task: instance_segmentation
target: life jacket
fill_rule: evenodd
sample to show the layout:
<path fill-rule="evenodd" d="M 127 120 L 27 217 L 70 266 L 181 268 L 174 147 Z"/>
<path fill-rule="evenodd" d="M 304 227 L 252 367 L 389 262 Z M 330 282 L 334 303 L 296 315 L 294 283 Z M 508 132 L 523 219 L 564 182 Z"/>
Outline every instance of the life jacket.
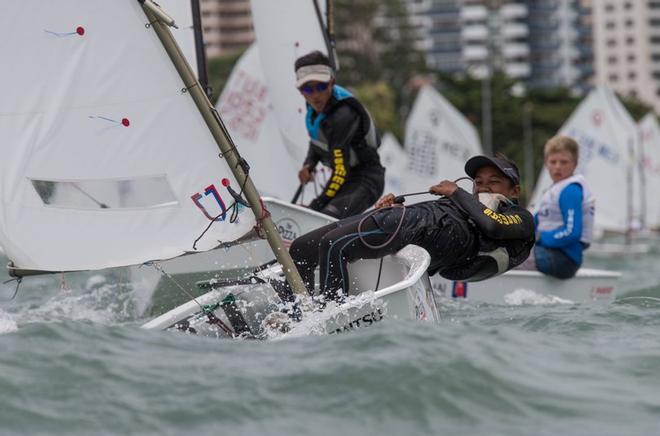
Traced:
<path fill-rule="evenodd" d="M 350 106 L 357 111 L 361 118 L 361 122 L 357 124 L 352 123 L 350 134 L 354 134 L 354 130 L 360 129 L 367 132 L 361 144 L 375 150 L 379 148 L 380 143 L 373 120 L 368 112 L 356 98 L 346 89 L 338 85 L 333 85 L 332 97 L 337 101 L 328 111 L 317 114 L 313 119 L 314 112 L 312 106 L 308 105 L 305 119 L 306 126 L 312 145 L 317 147 L 328 154 L 330 147 L 321 127 L 323 121 L 333 116 L 333 114 L 341 105 L 346 104 Z M 359 155 L 351 146 L 349 165 L 353 167 L 362 163 Z M 336 127 L 341 128 L 344 126 L 337 126 Z"/>
<path fill-rule="evenodd" d="M 569 185 L 575 183 L 580 185 L 583 193 L 582 212 L 582 233 L 580 240 L 583 244 L 587 246 L 591 244 L 593 236 L 593 227 L 595 211 L 595 199 L 588 188 L 583 175 L 578 174 L 560 181 L 552 185 L 543 195 L 534 212 L 538 215 L 538 224 L 537 229 L 540 231 L 549 231 L 554 230 L 565 225 L 559 203 L 559 198 L 562 191 Z"/>

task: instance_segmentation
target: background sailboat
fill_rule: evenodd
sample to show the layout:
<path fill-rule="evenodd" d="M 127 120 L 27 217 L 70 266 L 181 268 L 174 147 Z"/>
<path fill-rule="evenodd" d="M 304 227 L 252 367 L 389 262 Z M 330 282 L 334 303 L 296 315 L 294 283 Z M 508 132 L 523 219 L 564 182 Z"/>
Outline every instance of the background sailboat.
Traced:
<path fill-rule="evenodd" d="M 596 200 L 596 211 L 594 227 L 597 232 L 611 231 L 625 234 L 631 227 L 633 218 L 639 215 L 639 203 L 634 194 L 639 187 L 638 176 L 633 176 L 638 145 L 635 122 L 611 90 L 604 87 L 597 87 L 583 100 L 557 133 L 574 138 L 580 146 L 580 158 L 576 173 L 584 175 Z M 552 183 L 547 170 L 543 169 L 537 182 L 531 204 L 537 203 L 544 192 Z"/>
<path fill-rule="evenodd" d="M 430 85 L 426 85 L 420 89 L 410 114 L 406 122 L 405 145 L 405 151 L 407 156 L 406 177 L 404 185 L 405 192 L 411 192 L 422 191 L 444 179 L 454 180 L 465 176 L 464 169 L 465 162 L 471 157 L 482 153 L 482 148 L 475 128 L 450 102 Z M 472 187 L 468 184 L 460 184 L 468 190 Z"/>
<path fill-rule="evenodd" d="M 383 137 L 378 151 L 382 165 L 386 168 L 384 193 L 391 193 L 400 194 L 405 192 L 405 181 L 408 176 L 406 172 L 407 162 L 407 154 L 393 134 L 388 131 Z"/>
<path fill-rule="evenodd" d="M 254 42 L 237 62 L 234 67 L 216 106 L 235 142 L 240 148 L 242 155 L 250 162 L 254 183 L 265 194 L 285 200 L 291 199 L 298 185 L 297 174 L 303 160 L 297 161 L 285 146 L 278 125 L 278 118 L 270 98 L 270 92 L 261 65 L 258 44 Z M 302 101 L 302 96 L 296 93 L 295 98 Z M 303 127 L 304 119 L 296 117 Z M 293 76 L 293 70 L 289 73 Z"/>
<path fill-rule="evenodd" d="M 658 197 L 658 192 L 660 192 L 660 126 L 655 115 L 649 112 L 638 124 L 640 142 L 642 147 L 641 166 L 644 176 L 644 187 L 642 199 L 645 206 L 644 222 L 647 228 L 656 230 L 660 229 L 660 201 Z"/>
<path fill-rule="evenodd" d="M 302 165 L 307 152 L 308 134 L 305 128 L 304 118 L 306 112 L 304 100 L 296 88 L 295 83 L 294 63 L 297 58 L 316 49 L 328 55 L 329 51 L 325 31 L 326 15 L 325 2 L 288 0 L 251 0 L 252 15 L 260 59 L 276 119 L 285 146 L 294 160 Z M 287 23 L 284 27 L 281 23 Z"/>

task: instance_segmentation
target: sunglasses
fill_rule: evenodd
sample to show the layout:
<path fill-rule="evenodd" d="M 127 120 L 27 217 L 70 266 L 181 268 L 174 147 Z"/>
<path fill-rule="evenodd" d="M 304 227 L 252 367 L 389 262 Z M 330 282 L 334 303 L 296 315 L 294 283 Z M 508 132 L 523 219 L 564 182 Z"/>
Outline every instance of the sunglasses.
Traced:
<path fill-rule="evenodd" d="M 329 83 L 320 82 L 315 85 L 304 85 L 299 88 L 300 91 L 305 94 L 310 95 L 314 93 L 315 91 L 318 92 L 322 92 L 326 91 L 329 85 Z"/>

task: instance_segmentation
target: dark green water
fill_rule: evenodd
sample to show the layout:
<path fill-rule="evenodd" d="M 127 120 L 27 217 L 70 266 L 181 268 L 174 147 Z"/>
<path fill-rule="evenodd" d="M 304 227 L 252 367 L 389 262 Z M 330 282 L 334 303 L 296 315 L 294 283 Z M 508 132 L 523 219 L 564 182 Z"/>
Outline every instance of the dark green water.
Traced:
<path fill-rule="evenodd" d="M 643 258 L 589 262 L 588 266 L 603 267 L 624 271 L 617 303 L 598 307 L 567 305 L 533 306 L 491 306 L 443 301 L 440 325 L 395 321 L 342 335 L 303 337 L 267 342 L 217 340 L 174 333 L 141 330 L 141 304 L 128 286 L 109 283 L 97 275 L 69 276 L 64 290 L 56 277 L 26 280 L 14 301 L 0 303 L 0 434 L 65 434 L 376 435 L 438 434 L 447 435 L 660 435 L 660 255 L 650 255 Z M 14 287 L 9 283 L 0 289 L 0 298 L 9 299 Z"/>

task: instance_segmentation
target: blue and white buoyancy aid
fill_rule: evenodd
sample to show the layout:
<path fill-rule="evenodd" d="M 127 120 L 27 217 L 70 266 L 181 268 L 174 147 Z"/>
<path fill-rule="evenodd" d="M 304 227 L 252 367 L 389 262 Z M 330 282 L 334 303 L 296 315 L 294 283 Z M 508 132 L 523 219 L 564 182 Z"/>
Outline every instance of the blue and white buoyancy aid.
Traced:
<path fill-rule="evenodd" d="M 554 230 L 565 225 L 559 203 L 559 198 L 564 188 L 571 184 L 575 183 L 581 186 L 583 195 L 582 210 L 583 221 L 582 226 L 582 233 L 580 240 L 583 244 L 590 245 L 592 241 L 595 210 L 595 200 L 587 186 L 586 181 L 583 175 L 578 174 L 560 181 L 552 185 L 543 195 L 535 212 L 539 215 L 538 226 L 538 231 L 544 232 Z"/>
<path fill-rule="evenodd" d="M 328 116 L 324 113 L 320 113 L 312 120 L 314 112 L 313 108 L 308 104 L 305 120 L 306 126 L 311 142 L 316 146 L 327 152 L 329 151 L 329 145 L 321 130 L 321 124 Z M 360 105 L 360 107 L 365 114 L 369 121 L 369 127 L 367 135 L 365 137 L 365 142 L 367 146 L 377 149 L 380 145 L 378 139 L 375 126 L 371 117 L 366 108 Z M 352 94 L 344 88 L 335 84 L 333 87 L 332 95 L 338 101 L 353 99 L 357 103 Z M 355 151 L 351 149 L 350 166 L 355 166 L 360 163 Z"/>

